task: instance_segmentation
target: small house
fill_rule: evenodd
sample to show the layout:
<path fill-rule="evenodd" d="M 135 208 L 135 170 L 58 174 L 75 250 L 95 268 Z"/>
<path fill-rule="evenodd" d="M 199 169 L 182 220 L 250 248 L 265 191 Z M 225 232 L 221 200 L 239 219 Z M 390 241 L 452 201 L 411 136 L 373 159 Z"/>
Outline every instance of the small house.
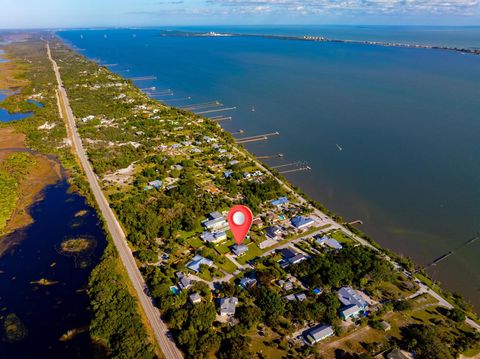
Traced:
<path fill-rule="evenodd" d="M 242 244 L 240 245 L 236 244 L 230 247 L 233 253 L 238 257 L 242 256 L 248 251 L 248 247 L 246 245 Z"/>
<path fill-rule="evenodd" d="M 271 204 L 276 207 L 280 207 L 281 206 L 289 203 L 289 200 L 285 197 L 281 197 L 279 198 L 271 201 Z"/>
<path fill-rule="evenodd" d="M 300 254 L 296 254 L 295 256 L 288 259 L 288 262 L 293 265 L 300 263 L 307 259 L 308 257 L 302 253 L 298 253 Z"/>
<path fill-rule="evenodd" d="M 272 239 L 277 240 L 280 235 L 281 235 L 282 231 L 278 226 L 271 226 L 266 229 L 266 236 Z"/>
<path fill-rule="evenodd" d="M 354 304 L 347 306 L 340 309 L 339 312 L 340 316 L 343 320 L 347 320 L 350 318 L 354 318 L 358 316 L 359 316 L 362 311 L 362 310 L 358 305 Z"/>
<path fill-rule="evenodd" d="M 180 290 L 185 290 L 191 287 L 192 286 L 192 282 L 188 277 L 184 276 L 182 277 L 181 277 L 178 283 L 178 288 L 179 286 Z"/>
<path fill-rule="evenodd" d="M 291 221 L 291 223 L 296 229 L 301 230 L 306 229 L 310 227 L 315 224 L 314 220 L 308 217 L 300 216 L 295 216 Z"/>
<path fill-rule="evenodd" d="M 295 293 L 295 298 L 299 301 L 303 301 L 307 299 L 306 294 L 304 293 L 297 293 L 296 295 Z"/>
<path fill-rule="evenodd" d="M 313 345 L 314 344 L 319 342 L 329 337 L 334 335 L 334 332 L 331 326 L 325 325 L 320 325 L 306 331 L 304 335 L 304 336 L 309 343 Z"/>
<path fill-rule="evenodd" d="M 189 296 L 189 300 L 192 304 L 196 304 L 201 302 L 202 298 L 201 297 L 198 293 L 194 293 L 190 295 Z"/>
<path fill-rule="evenodd" d="M 200 272 L 200 269 L 201 265 L 205 265 L 209 267 L 213 265 L 213 261 L 209 259 L 205 258 L 200 255 L 195 255 L 191 261 L 187 263 L 187 268 L 195 272 Z"/>
<path fill-rule="evenodd" d="M 338 241 L 325 235 L 315 241 L 317 242 L 316 243 L 323 246 L 327 246 L 333 249 L 338 250 L 342 249 L 343 247 Z"/>
<path fill-rule="evenodd" d="M 238 298 L 234 297 L 227 297 L 225 298 L 221 298 L 220 301 L 220 315 L 223 316 L 232 316 L 235 314 L 236 306 L 238 303 Z"/>
<path fill-rule="evenodd" d="M 253 287 L 257 282 L 257 280 L 253 278 L 245 277 L 240 280 L 239 285 L 245 289 L 247 289 Z"/>
<path fill-rule="evenodd" d="M 158 190 L 159 189 L 163 186 L 163 182 L 159 180 L 156 180 L 149 182 L 148 185 Z"/>

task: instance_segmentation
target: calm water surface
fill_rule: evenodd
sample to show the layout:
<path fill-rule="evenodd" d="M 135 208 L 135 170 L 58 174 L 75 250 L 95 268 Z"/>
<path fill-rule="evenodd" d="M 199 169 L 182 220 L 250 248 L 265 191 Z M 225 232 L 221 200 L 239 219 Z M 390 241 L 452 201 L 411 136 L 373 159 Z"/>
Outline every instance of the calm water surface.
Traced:
<path fill-rule="evenodd" d="M 418 263 L 424 265 L 465 242 L 480 230 L 480 100 L 480 57 L 447 51 L 383 47 L 336 43 L 320 43 L 235 37 L 199 38 L 160 37 L 157 30 L 112 30 L 108 31 L 70 31 L 61 33 L 62 37 L 84 51 L 85 55 L 105 63 L 119 64 L 111 69 L 127 77 L 155 75 L 159 80 L 138 83 L 139 87 L 173 88 L 176 98 L 193 96 L 192 104 L 219 99 L 228 106 L 238 106 L 232 122 L 221 122 L 229 131 L 244 129 L 247 136 L 279 130 L 281 135 L 268 141 L 247 146 L 255 154 L 284 153 L 285 159 L 271 164 L 307 161 L 313 170 L 287 176 L 292 182 L 348 220 L 362 219 L 365 224 L 361 228 L 382 245 L 410 256 Z M 455 254 L 431 269 L 430 273 L 448 288 L 463 293 L 480 308 L 480 240 L 456 250 Z M 455 35 L 445 36 L 435 32 L 435 38 L 457 44 L 459 38 L 472 46 L 480 44 L 479 28 L 467 28 L 464 33 L 455 29 Z M 407 39 L 416 35 L 414 30 L 396 35 Z M 349 36 L 357 36 L 363 32 L 352 27 Z M 430 41 L 429 35 L 419 40 Z M 180 101 L 171 104 L 186 105 Z"/>
<path fill-rule="evenodd" d="M 103 252 L 106 241 L 94 211 L 87 206 L 83 198 L 75 194 L 69 193 L 69 184 L 65 181 L 61 181 L 55 185 L 46 188 L 43 199 L 31 208 L 31 213 L 35 222 L 27 228 L 14 233 L 5 239 L 20 242 L 15 247 L 0 258 L 0 358 L 10 359 L 31 358 L 92 358 L 93 348 L 87 331 L 66 342 L 58 339 L 70 329 L 86 328 L 89 324 L 88 299 L 86 290 L 89 274 Z M 64 239 L 87 237 L 97 243 L 93 250 L 78 258 L 62 255 L 59 251 L 60 244 Z M 17 342 L 7 340 L 4 330 L 4 320 L 13 313 L 22 323 L 26 330 L 24 338 Z M 44 286 L 32 283 L 42 278 L 59 282 L 50 286 Z M 88 212 L 83 218 L 74 216 L 82 209 Z"/>
<path fill-rule="evenodd" d="M 32 112 L 20 113 L 11 113 L 8 111 L 0 107 L 0 122 L 7 122 L 24 119 L 29 117 L 33 114 Z M 7 97 L 7 94 L 5 93 L 0 92 L 0 102 Z"/>

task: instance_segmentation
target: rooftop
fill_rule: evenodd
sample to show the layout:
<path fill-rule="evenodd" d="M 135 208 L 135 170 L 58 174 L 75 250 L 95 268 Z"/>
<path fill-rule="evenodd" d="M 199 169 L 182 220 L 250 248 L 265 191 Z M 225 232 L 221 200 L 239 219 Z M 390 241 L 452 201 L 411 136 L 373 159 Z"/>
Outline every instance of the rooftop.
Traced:
<path fill-rule="evenodd" d="M 361 296 L 360 297 L 359 293 L 350 287 L 343 287 L 338 290 L 338 295 L 339 299 L 344 306 L 356 305 L 360 308 L 364 308 L 368 306 L 368 302 Z"/>
<path fill-rule="evenodd" d="M 343 247 L 338 241 L 334 239 L 324 235 L 323 237 L 317 239 L 316 242 L 321 245 L 325 245 L 338 250 L 342 249 Z"/>
<path fill-rule="evenodd" d="M 234 315 L 235 313 L 235 309 L 238 302 L 238 298 L 234 297 L 228 297 L 224 298 L 220 298 L 220 315 L 224 316 L 227 315 Z"/>
<path fill-rule="evenodd" d="M 193 271 L 198 272 L 200 271 L 200 266 L 203 265 L 211 266 L 213 265 L 213 261 L 203 257 L 200 255 L 195 255 L 191 261 L 187 263 L 187 268 Z"/>
<path fill-rule="evenodd" d="M 312 218 L 300 216 L 295 216 L 291 221 L 292 225 L 297 228 L 300 229 L 314 224 L 315 223 Z"/>

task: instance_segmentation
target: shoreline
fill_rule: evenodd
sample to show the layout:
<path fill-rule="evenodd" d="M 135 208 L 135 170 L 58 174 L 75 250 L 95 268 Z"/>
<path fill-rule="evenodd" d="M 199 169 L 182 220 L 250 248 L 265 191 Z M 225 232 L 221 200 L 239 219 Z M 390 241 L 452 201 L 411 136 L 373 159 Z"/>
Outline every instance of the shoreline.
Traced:
<path fill-rule="evenodd" d="M 2 230 L 0 236 L 0 257 L 11 248 L 19 242 L 17 241 L 8 242 L 4 239 L 14 232 L 22 229 L 32 224 L 33 219 L 30 213 L 30 208 L 43 199 L 43 192 L 47 186 L 52 185 L 56 183 L 64 177 L 59 163 L 48 157 L 37 152 L 29 150 L 25 144 L 25 136 L 8 127 L 6 128 L 0 128 L 0 163 L 5 160 L 8 156 L 16 153 L 25 152 L 30 153 L 36 162 L 30 170 L 26 177 L 19 182 L 18 197 L 13 211 L 8 218 L 5 226 Z"/>
<path fill-rule="evenodd" d="M 468 48 L 448 46 L 401 43 L 394 42 L 380 41 L 356 40 L 338 39 L 319 36 L 311 36 L 307 35 L 301 36 L 277 35 L 259 34 L 231 33 L 227 32 L 223 33 L 217 33 L 213 32 L 207 33 L 199 32 L 177 31 L 169 35 L 167 31 L 161 30 L 159 36 L 172 37 L 250 37 L 290 41 L 303 41 L 327 43 L 339 43 L 363 45 L 387 47 L 422 49 L 426 49 L 450 51 L 458 52 L 463 54 L 480 55 L 480 49 L 474 48 Z"/>
<path fill-rule="evenodd" d="M 324 216 L 328 216 L 330 220 L 347 233 L 358 242 L 368 247 L 373 248 L 383 254 L 388 260 L 392 262 L 397 269 L 404 267 L 396 261 L 402 258 L 399 254 L 381 246 L 373 239 L 353 226 L 337 222 L 341 217 L 332 212 L 319 202 L 311 198 L 299 188 L 292 184 L 283 176 L 276 171 L 271 169 L 268 165 L 256 159 L 254 155 L 247 150 L 244 146 L 235 144 L 237 150 L 244 153 L 244 155 L 264 169 L 272 174 L 275 179 L 287 187 L 289 192 L 300 198 L 302 202 L 310 204 Z M 452 303 L 451 294 L 439 287 L 434 290 L 429 288 L 427 283 L 422 282 L 423 290 L 429 293 L 436 298 L 446 306 L 454 306 L 442 296 L 447 296 Z M 61 42 L 71 51 L 77 55 L 84 58 L 100 67 L 104 68 L 111 73 L 125 80 L 129 79 L 112 71 L 107 67 L 97 63 L 83 54 L 70 43 L 57 35 Z M 136 84 L 132 84 L 133 87 L 147 98 L 169 108 L 175 109 L 180 112 L 184 112 L 193 115 L 195 114 L 164 103 L 160 100 L 153 98 L 142 92 Z M 230 133 L 226 130 L 217 122 L 204 117 L 203 118 L 218 125 L 224 133 L 230 136 Z M 405 270 L 405 274 L 411 278 L 415 278 L 414 273 Z M 238 35 L 241 36 L 270 37 L 266 35 Z M 300 40 L 299 38 L 293 37 L 285 37 L 285 39 L 292 40 Z M 478 329 L 478 325 L 472 321 L 470 324 Z M 395 256 L 395 261 L 388 257 Z M 277 35 L 272 37 L 279 38 Z M 313 41 L 311 40 L 302 40 L 305 41 Z M 422 272 L 422 276 L 426 275 Z"/>

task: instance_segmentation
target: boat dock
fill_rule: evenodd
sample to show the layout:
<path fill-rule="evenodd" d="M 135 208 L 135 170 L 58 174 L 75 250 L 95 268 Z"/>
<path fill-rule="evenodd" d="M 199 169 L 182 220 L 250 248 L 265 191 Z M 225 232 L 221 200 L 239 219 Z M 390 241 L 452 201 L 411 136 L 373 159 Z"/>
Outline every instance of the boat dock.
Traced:
<path fill-rule="evenodd" d="M 193 99 L 189 96 L 184 98 L 167 99 L 163 100 L 166 102 L 181 101 L 187 101 Z"/>
<path fill-rule="evenodd" d="M 435 266 L 442 261 L 443 261 L 452 255 L 457 251 L 475 242 L 479 239 L 480 239 L 480 233 L 475 237 L 471 238 L 452 250 L 438 257 L 424 267 L 426 269 L 432 266 Z"/>
<path fill-rule="evenodd" d="M 279 158 L 283 158 L 284 155 L 281 153 L 278 154 L 270 155 L 256 156 L 257 159 L 266 159 Z"/>
<path fill-rule="evenodd" d="M 232 117 L 230 116 L 218 116 L 210 118 L 210 120 L 217 121 L 232 120 Z"/>
<path fill-rule="evenodd" d="M 300 171 L 304 171 L 311 170 L 311 167 L 307 166 L 305 167 L 304 167 L 288 170 L 283 171 L 279 171 L 280 174 L 284 174 L 296 172 Z"/>
<path fill-rule="evenodd" d="M 236 110 L 236 107 L 228 107 L 230 108 L 225 108 L 210 110 L 198 112 L 195 112 L 195 114 L 200 115 L 211 113 L 218 112 L 234 110 Z"/>
<path fill-rule="evenodd" d="M 222 106 L 224 105 L 221 102 L 217 101 L 210 101 L 212 102 L 207 102 L 203 103 L 188 105 L 190 106 L 180 107 L 180 109 L 188 111 L 193 111 L 206 108 Z"/>
<path fill-rule="evenodd" d="M 302 162 L 298 161 L 296 162 L 294 162 L 286 164 L 279 165 L 275 166 L 271 166 L 272 169 L 276 169 L 280 168 L 293 166 L 297 166 L 302 164 Z"/>
<path fill-rule="evenodd" d="M 130 80 L 135 81 L 142 81 L 155 80 L 158 78 L 155 76 L 144 76 L 142 77 L 136 77 L 130 78 Z"/>
<path fill-rule="evenodd" d="M 236 141 L 239 144 L 257 141 L 267 140 L 268 138 L 272 136 L 279 135 L 279 132 L 272 132 L 274 133 L 270 133 L 259 135 L 241 138 Z"/>

